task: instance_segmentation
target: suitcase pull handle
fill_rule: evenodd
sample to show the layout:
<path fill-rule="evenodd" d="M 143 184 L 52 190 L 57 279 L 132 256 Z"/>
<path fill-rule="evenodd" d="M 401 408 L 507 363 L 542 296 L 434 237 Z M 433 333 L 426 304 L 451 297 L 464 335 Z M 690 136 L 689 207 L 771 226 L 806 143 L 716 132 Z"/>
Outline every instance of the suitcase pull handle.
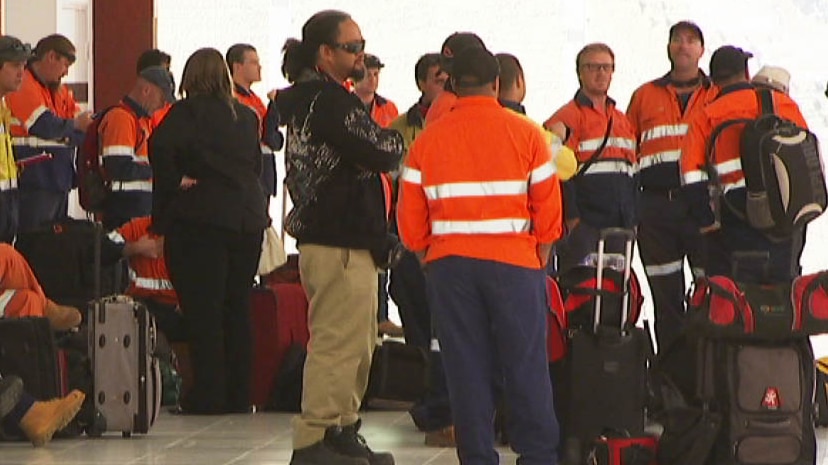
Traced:
<path fill-rule="evenodd" d="M 611 237 L 623 237 L 625 242 L 624 266 L 622 288 L 622 299 L 620 329 L 623 335 L 629 311 L 628 308 L 630 304 L 630 286 L 632 251 L 635 238 L 635 231 L 630 229 L 618 228 L 605 228 L 600 231 L 598 246 L 598 254 L 596 270 L 596 289 L 598 291 L 595 301 L 595 306 L 593 326 L 593 332 L 597 334 L 601 319 L 601 310 L 602 298 L 601 293 L 603 281 L 604 262 L 604 258 L 606 254 L 606 240 Z"/>

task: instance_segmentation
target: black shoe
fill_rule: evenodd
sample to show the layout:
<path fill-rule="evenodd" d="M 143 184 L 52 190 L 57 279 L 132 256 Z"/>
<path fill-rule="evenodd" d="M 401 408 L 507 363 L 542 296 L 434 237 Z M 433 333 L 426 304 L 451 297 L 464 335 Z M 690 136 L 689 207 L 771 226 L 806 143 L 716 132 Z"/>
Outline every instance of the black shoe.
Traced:
<path fill-rule="evenodd" d="M 4 417 L 12 411 L 19 402 L 23 391 L 23 382 L 18 376 L 9 376 L 0 379 L 0 418 Z"/>
<path fill-rule="evenodd" d="M 370 465 L 366 459 L 358 457 L 352 457 L 338 453 L 328 446 L 329 436 L 341 434 L 341 428 L 337 427 L 330 427 L 326 432 L 325 439 L 305 448 L 294 450 L 291 458 L 290 465 Z"/>
<path fill-rule="evenodd" d="M 392 454 L 388 452 L 373 452 L 368 446 L 363 436 L 358 433 L 361 426 L 361 420 L 357 420 L 357 422 L 352 425 L 341 427 L 341 434 L 332 434 L 330 439 L 326 433 L 326 440 L 334 450 L 342 454 L 352 457 L 360 457 L 366 459 L 370 465 L 394 465 L 395 462 Z"/>

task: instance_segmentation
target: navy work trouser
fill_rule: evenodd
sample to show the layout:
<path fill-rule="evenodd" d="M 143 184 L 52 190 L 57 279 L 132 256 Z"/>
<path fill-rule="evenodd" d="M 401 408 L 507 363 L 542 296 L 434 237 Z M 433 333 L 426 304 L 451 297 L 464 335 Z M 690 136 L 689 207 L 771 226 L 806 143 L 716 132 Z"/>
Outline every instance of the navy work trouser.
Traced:
<path fill-rule="evenodd" d="M 502 392 L 510 412 L 507 430 L 513 450 L 519 455 L 518 465 L 553 465 L 557 463 L 559 428 L 555 415 L 546 352 L 546 319 L 548 310 L 545 272 L 496 262 L 460 257 L 446 257 L 430 263 L 426 270 L 429 305 L 434 312 L 452 408 L 458 455 L 461 465 L 492 465 L 500 463 L 494 447 L 494 420 L 497 395 Z"/>

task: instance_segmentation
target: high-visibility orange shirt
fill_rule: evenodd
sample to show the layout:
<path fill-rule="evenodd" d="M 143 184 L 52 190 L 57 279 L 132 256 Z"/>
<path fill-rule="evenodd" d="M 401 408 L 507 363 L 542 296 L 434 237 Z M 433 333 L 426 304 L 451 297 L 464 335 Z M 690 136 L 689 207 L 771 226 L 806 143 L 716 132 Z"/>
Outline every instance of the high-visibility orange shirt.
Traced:
<path fill-rule="evenodd" d="M 129 273 L 130 283 L 126 294 L 131 296 L 149 298 L 170 305 L 178 305 L 178 298 L 171 281 L 164 257 L 152 258 L 140 255 L 136 255 L 129 258 Z M 133 219 L 109 235 L 114 242 L 133 242 L 147 235 L 152 238 L 159 237 L 150 231 L 151 217 L 147 216 Z"/>
<path fill-rule="evenodd" d="M 668 74 L 643 85 L 634 92 L 627 110 L 626 115 L 633 127 L 637 140 L 639 172 L 639 182 L 643 189 L 662 190 L 676 189 L 682 185 L 679 165 L 682 141 L 688 130 L 688 122 L 694 113 L 708 104 L 717 95 L 717 90 L 706 76 L 700 74 L 699 85 L 691 91 L 686 106 L 682 107 L 679 91 L 672 83 Z"/>
<path fill-rule="evenodd" d="M 169 103 L 165 103 L 163 107 L 157 110 L 151 115 L 150 121 L 150 125 L 151 131 L 158 127 L 173 105 Z"/>
<path fill-rule="evenodd" d="M 457 95 L 451 91 L 443 91 L 436 97 L 430 106 L 426 114 L 425 121 L 426 126 L 436 121 L 451 111 L 454 107 L 458 99 Z"/>
<path fill-rule="evenodd" d="M 398 209 L 398 224 L 402 240 L 411 251 L 427 251 L 425 261 L 431 261 L 448 256 L 460 256 L 500 262 L 533 269 L 541 268 L 536 246 L 553 242 L 561 236 L 561 212 L 560 187 L 551 157 L 551 151 L 535 125 L 500 105 L 496 98 L 476 96 L 459 98 L 453 110 L 425 129 L 411 147 L 401 178 L 401 193 Z"/>
<path fill-rule="evenodd" d="M 391 101 L 379 95 L 375 95 L 374 101 L 371 110 L 371 117 L 377 124 L 383 128 L 389 127 L 390 125 L 399 114 L 399 112 L 395 104 Z"/>
<path fill-rule="evenodd" d="M 124 191 L 152 193 L 152 173 L 148 156 L 148 141 L 151 131 L 151 123 L 150 116 L 136 103 L 127 96 L 120 104 L 106 113 L 98 126 L 100 154 L 105 172 L 112 183 L 112 192 Z"/>

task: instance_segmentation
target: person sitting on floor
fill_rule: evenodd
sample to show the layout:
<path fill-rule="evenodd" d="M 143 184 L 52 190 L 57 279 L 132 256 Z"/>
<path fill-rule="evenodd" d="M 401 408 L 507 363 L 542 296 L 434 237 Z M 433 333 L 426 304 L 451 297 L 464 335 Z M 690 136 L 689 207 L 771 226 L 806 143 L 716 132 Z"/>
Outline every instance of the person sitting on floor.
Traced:
<path fill-rule="evenodd" d="M 0 316 L 8 318 L 35 317 L 45 317 L 49 319 L 52 329 L 58 331 L 65 331 L 76 327 L 81 323 L 82 317 L 78 309 L 72 307 L 59 305 L 45 296 L 43 290 L 25 258 L 18 251 L 8 244 L 2 243 L 0 247 Z"/>
<path fill-rule="evenodd" d="M 0 418 L 6 431 L 14 432 L 19 429 L 35 446 L 42 446 L 49 442 L 55 433 L 66 427 L 74 418 L 79 411 L 85 398 L 83 392 L 75 389 L 64 397 L 45 401 L 37 401 L 24 390 L 23 380 L 16 376 L 0 377 Z"/>

